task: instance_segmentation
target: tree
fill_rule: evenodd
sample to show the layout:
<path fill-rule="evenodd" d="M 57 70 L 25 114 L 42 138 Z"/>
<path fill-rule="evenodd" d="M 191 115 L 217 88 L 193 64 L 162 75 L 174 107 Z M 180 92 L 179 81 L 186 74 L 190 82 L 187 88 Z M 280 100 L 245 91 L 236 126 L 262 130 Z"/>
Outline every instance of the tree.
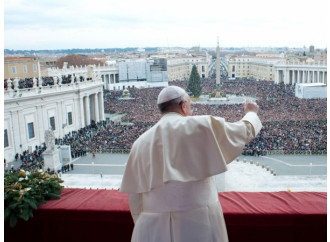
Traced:
<path fill-rule="evenodd" d="M 190 92 L 193 96 L 194 97 L 199 97 L 201 95 L 202 87 L 200 82 L 200 78 L 201 80 L 199 73 L 198 73 L 196 65 L 193 65 L 192 69 L 188 83 L 188 92 Z"/>
<path fill-rule="evenodd" d="M 73 66 L 79 66 L 92 65 L 96 65 L 100 64 L 102 65 L 105 63 L 102 61 L 98 60 L 82 55 L 71 54 L 60 58 L 59 58 L 56 65 L 60 68 L 63 68 L 63 63 L 66 62 L 68 63 L 68 67 Z"/>

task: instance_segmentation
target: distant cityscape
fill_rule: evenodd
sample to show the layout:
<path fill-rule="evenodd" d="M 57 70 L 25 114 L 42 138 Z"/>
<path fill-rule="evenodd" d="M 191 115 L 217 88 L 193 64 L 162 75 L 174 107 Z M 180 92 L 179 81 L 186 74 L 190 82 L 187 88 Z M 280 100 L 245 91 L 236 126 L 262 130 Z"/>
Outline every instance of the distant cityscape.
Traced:
<path fill-rule="evenodd" d="M 4 56 L 13 55 L 21 55 L 25 56 L 34 55 L 43 55 L 66 54 L 102 54 L 124 52 L 163 52 L 167 53 L 178 52 L 182 52 L 198 48 L 204 51 L 214 51 L 216 47 L 194 47 L 190 48 L 176 47 L 147 47 L 143 48 L 135 47 L 129 47 L 125 48 L 88 48 L 80 49 L 82 48 L 64 49 L 59 49 L 51 50 L 53 49 L 35 50 L 24 50 L 4 49 Z M 301 47 L 292 48 L 286 47 L 221 47 L 221 50 L 227 52 L 243 52 L 241 51 L 256 52 L 301 52 L 306 51 L 309 49 L 305 46 Z M 326 50 L 327 49 L 321 49 Z"/>
<path fill-rule="evenodd" d="M 37 78 L 41 81 L 41 77 L 45 82 L 45 77 L 66 79 L 73 81 L 71 77 L 76 76 L 87 75 L 87 65 L 93 65 L 93 72 L 100 76 L 106 90 L 122 90 L 126 87 L 142 87 L 165 86 L 167 82 L 188 80 L 193 65 L 196 65 L 201 79 L 216 77 L 216 66 L 220 64 L 222 80 L 228 79 L 245 78 L 255 80 L 273 81 L 277 83 L 283 82 L 287 84 L 304 83 L 322 83 L 327 84 L 327 49 L 320 49 L 312 45 L 308 47 L 304 46 L 300 48 L 276 47 L 222 47 L 219 43 L 221 61 L 216 65 L 216 47 L 208 48 L 197 46 L 191 48 L 173 47 L 133 48 L 77 49 L 43 50 L 14 50 L 4 49 L 5 61 L 4 76 L 5 80 L 13 78 L 25 79 L 30 78 L 29 82 L 32 83 L 32 78 Z"/>

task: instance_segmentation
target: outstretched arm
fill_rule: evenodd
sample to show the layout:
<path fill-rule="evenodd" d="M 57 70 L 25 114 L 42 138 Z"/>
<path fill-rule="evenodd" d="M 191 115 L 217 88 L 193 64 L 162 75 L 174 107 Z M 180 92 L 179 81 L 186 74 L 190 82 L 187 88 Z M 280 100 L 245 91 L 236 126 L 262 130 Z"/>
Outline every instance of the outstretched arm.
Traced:
<path fill-rule="evenodd" d="M 241 153 L 245 145 L 253 139 L 259 132 L 262 127 L 261 122 L 257 115 L 258 109 L 259 111 L 259 106 L 254 102 L 247 100 L 247 102 L 244 106 L 245 116 L 240 121 L 232 123 L 228 122 L 224 122 L 222 118 L 211 117 L 213 129 L 220 149 L 226 163 L 228 164 L 236 157 Z"/>

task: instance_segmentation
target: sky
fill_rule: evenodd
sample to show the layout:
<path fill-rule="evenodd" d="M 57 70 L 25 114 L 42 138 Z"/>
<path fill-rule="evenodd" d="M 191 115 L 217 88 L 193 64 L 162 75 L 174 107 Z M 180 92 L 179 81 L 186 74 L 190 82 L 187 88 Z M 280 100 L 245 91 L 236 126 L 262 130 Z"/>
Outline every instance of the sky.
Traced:
<path fill-rule="evenodd" d="M 216 47 L 218 35 L 221 47 L 300 47 L 313 45 L 317 48 L 327 48 L 327 42 L 327 0 L 300 1 L 286 0 L 267 1 L 263 0 L 204 0 L 200 1 L 184 0 L 168 0 L 162 1 L 148 0 L 17 0 L 4 0 L 4 31 L 4 49 L 27 50 L 89 48 L 161 47 Z"/>

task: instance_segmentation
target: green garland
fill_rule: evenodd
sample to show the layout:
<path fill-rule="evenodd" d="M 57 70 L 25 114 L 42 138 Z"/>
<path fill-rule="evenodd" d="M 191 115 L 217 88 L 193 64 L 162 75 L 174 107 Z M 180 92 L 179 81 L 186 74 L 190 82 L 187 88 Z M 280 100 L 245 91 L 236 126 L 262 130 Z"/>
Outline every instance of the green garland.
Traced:
<path fill-rule="evenodd" d="M 17 223 L 19 217 L 26 221 L 33 216 L 33 210 L 36 210 L 41 203 L 46 203 L 46 200 L 56 198 L 60 198 L 60 194 L 63 187 L 59 184 L 63 182 L 56 174 L 51 175 L 41 170 L 31 173 L 22 170 L 18 171 L 12 171 L 5 174 L 4 187 L 4 217 L 5 221 L 9 221 L 10 227 L 14 227 Z"/>

